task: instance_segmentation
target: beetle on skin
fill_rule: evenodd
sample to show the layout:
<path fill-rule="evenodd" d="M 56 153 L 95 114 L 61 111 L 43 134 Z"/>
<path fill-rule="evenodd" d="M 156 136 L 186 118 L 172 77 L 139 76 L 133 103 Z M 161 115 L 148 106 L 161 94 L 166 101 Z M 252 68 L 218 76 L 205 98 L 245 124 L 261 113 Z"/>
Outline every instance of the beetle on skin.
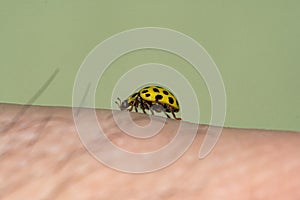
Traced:
<path fill-rule="evenodd" d="M 170 118 L 170 116 L 166 113 L 171 113 L 175 120 L 181 120 L 181 118 L 176 117 L 175 113 L 179 111 L 180 107 L 178 102 L 175 96 L 168 90 L 160 86 L 147 86 L 134 93 L 128 97 L 128 98 L 123 101 L 119 98 L 118 99 L 119 102 L 115 102 L 121 110 L 125 110 L 132 111 L 133 107 L 137 113 L 139 105 L 140 107 L 145 114 L 146 114 L 146 110 L 150 110 L 153 115 L 155 113 L 152 111 L 160 112 L 164 112 L 167 117 Z"/>

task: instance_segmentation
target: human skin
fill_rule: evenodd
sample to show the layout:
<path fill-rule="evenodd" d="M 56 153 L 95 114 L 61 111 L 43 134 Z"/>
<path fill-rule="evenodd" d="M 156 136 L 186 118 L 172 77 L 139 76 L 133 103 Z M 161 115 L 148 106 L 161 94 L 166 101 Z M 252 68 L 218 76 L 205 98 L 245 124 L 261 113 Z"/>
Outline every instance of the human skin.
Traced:
<path fill-rule="evenodd" d="M 0 104 L 0 199 L 92 199 L 232 199 L 300 199 L 300 158 L 300 136 L 298 132 L 264 130 L 223 128 L 220 138 L 210 154 L 202 160 L 198 158 L 199 149 L 206 133 L 208 125 L 200 125 L 195 140 L 187 151 L 174 163 L 162 169 L 153 172 L 137 174 L 120 172 L 101 163 L 90 154 L 82 144 L 78 136 L 73 119 L 71 108 L 55 107 L 25 106 L 8 104 Z M 156 136 L 146 140 L 133 138 L 123 133 L 115 124 L 110 110 L 97 110 L 98 119 L 106 126 L 105 133 L 113 143 L 129 151 L 138 152 L 152 151 L 165 145 L 174 137 L 180 121 L 169 119 L 160 133 Z M 132 119 L 141 125 L 146 124 L 150 121 L 148 115 L 137 113 L 131 113 Z M 127 162 L 125 158 L 119 162 Z M 189 132 L 188 128 L 184 131 Z"/>

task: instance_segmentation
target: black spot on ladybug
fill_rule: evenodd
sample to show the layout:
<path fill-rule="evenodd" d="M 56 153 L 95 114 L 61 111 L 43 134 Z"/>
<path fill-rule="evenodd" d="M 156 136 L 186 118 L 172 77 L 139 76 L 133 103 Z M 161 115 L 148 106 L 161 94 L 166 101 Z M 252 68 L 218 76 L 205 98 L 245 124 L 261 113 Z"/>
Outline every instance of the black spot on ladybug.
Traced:
<path fill-rule="evenodd" d="M 147 90 L 143 90 L 142 93 L 147 93 L 149 91 Z"/>
<path fill-rule="evenodd" d="M 163 97 L 163 96 L 158 94 L 158 95 L 155 96 L 155 99 L 158 100 L 162 99 Z"/>
<path fill-rule="evenodd" d="M 162 92 L 166 95 L 170 94 L 165 90 Z"/>
<path fill-rule="evenodd" d="M 172 97 L 168 97 L 169 103 L 172 104 L 174 103 L 174 99 Z"/>
<path fill-rule="evenodd" d="M 151 95 L 148 93 L 144 95 L 147 97 L 149 97 Z"/>
<path fill-rule="evenodd" d="M 153 91 L 157 93 L 159 93 L 159 89 L 155 88 L 153 88 Z"/>

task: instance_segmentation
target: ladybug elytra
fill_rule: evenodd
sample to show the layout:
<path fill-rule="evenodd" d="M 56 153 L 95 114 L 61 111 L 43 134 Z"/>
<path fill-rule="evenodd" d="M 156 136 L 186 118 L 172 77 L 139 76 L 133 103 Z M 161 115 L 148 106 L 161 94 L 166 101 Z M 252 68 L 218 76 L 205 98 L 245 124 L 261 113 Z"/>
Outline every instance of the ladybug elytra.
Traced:
<path fill-rule="evenodd" d="M 115 102 L 121 110 L 125 110 L 132 111 L 134 107 L 136 112 L 138 112 L 138 108 L 139 106 L 146 115 L 146 110 L 150 110 L 153 115 L 155 111 L 159 113 L 160 112 L 164 112 L 167 117 L 170 118 L 170 116 L 166 113 L 171 113 L 175 120 L 181 120 L 181 118 L 176 117 L 175 113 L 179 111 L 180 107 L 178 102 L 175 96 L 168 90 L 167 89 L 160 86 L 146 86 L 148 87 L 144 87 L 137 92 L 134 93 L 128 97 L 128 98 L 121 102 L 121 100 L 119 97 L 118 100 L 120 102 Z"/>

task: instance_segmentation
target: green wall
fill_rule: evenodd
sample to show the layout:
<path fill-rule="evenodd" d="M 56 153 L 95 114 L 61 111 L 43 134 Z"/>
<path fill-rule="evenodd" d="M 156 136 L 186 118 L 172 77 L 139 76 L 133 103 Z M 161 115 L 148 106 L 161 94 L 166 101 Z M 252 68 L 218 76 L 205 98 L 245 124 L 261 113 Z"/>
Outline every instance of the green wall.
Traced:
<path fill-rule="evenodd" d="M 293 0 L 215 1 L 179 1 L 175 0 L 153 1 L 130 0 L 124 1 L 110 1 L 32 0 L 22 1 L 0 0 L 0 102 L 19 103 L 24 104 L 29 100 L 49 76 L 58 68 L 59 72 L 53 83 L 49 87 L 33 104 L 40 105 L 52 105 L 71 106 L 73 84 L 77 71 L 87 54 L 99 43 L 112 35 L 132 28 L 153 26 L 173 29 L 181 32 L 193 38 L 205 48 L 217 65 L 222 75 L 226 89 L 227 99 L 227 113 L 225 126 L 235 127 L 300 130 L 300 95 L 299 91 L 300 81 L 299 76 L 300 28 L 299 24 L 300 14 L 300 1 Z M 120 76 L 129 69 L 137 65 L 149 62 L 163 63 L 180 70 L 182 74 L 189 77 L 192 84 L 199 92 L 197 96 L 201 105 L 201 123 L 208 123 L 210 118 L 210 98 L 202 79 L 196 76 L 191 66 L 183 60 L 166 52 L 151 50 L 142 50 L 125 55 L 112 64 L 102 80 L 107 90 L 97 93 L 97 107 L 110 108 L 112 100 L 109 91 Z"/>

